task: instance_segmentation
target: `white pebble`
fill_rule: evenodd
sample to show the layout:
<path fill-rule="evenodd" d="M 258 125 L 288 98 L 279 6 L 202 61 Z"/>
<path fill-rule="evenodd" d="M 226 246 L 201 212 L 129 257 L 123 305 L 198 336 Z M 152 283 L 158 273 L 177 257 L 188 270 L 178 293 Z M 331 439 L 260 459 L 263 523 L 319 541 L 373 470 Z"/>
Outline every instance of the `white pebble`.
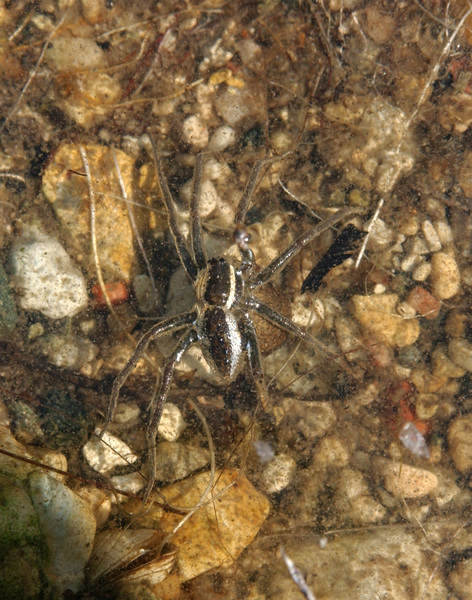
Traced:
<path fill-rule="evenodd" d="M 196 116 L 192 115 L 185 120 L 182 127 L 184 141 L 197 149 L 204 149 L 208 145 L 209 133 L 205 124 Z"/>
<path fill-rule="evenodd" d="M 68 336 L 64 337 L 58 336 L 53 336 L 50 339 L 46 349 L 49 361 L 56 366 L 73 370 L 79 370 L 93 360 L 99 354 L 99 348 L 89 340 L 85 338 L 74 336 Z"/>
<path fill-rule="evenodd" d="M 460 272 L 457 263 L 453 257 L 443 252 L 438 252 L 432 256 L 431 261 L 432 271 L 431 269 L 432 292 L 435 297 L 440 300 L 449 299 L 456 295 L 459 291 L 460 285 Z"/>
<path fill-rule="evenodd" d="M 47 567 L 48 575 L 54 587 L 51 597 L 62 598 L 65 591 L 79 592 L 83 584 L 85 566 L 91 554 L 96 528 L 96 522 L 95 517 L 91 509 L 85 501 L 63 484 L 51 476 L 38 472 L 34 472 L 29 479 L 30 494 L 34 505 L 39 523 L 47 545 Z"/>
<path fill-rule="evenodd" d="M 171 403 L 165 403 L 158 429 L 158 435 L 168 441 L 173 442 L 177 440 L 186 427 L 186 424 L 178 407 Z"/>
<path fill-rule="evenodd" d="M 28 237 L 21 237 L 13 246 L 10 257 L 14 275 L 14 283 L 20 293 L 19 304 L 25 310 L 38 311 L 51 319 L 57 319 L 74 316 L 87 307 L 88 301 L 86 283 L 82 273 L 73 265 L 69 256 L 61 244 L 57 240 L 38 233 L 42 239 L 32 239 Z"/>
<path fill-rule="evenodd" d="M 447 246 L 453 242 L 453 235 L 452 230 L 449 224 L 445 221 L 435 221 L 434 226 L 438 237 L 443 246 Z"/>
<path fill-rule="evenodd" d="M 430 220 L 426 220 L 422 222 L 422 230 L 428 247 L 431 252 L 437 252 L 442 249 L 442 245 L 434 227 Z"/>
<path fill-rule="evenodd" d="M 215 130 L 209 142 L 208 149 L 213 152 L 221 152 L 236 142 L 236 134 L 235 130 L 231 127 L 227 125 L 223 125 Z"/>
<path fill-rule="evenodd" d="M 413 271 L 412 276 L 413 280 L 420 282 L 424 282 L 429 276 L 432 268 L 430 262 L 423 262 L 416 267 Z"/>
<path fill-rule="evenodd" d="M 416 309 L 411 306 L 408 302 L 404 301 L 404 302 L 399 303 L 397 307 L 397 313 L 403 318 L 414 318 L 417 312 Z"/>
<path fill-rule="evenodd" d="M 386 290 L 386 286 L 384 284 L 378 283 L 374 286 L 373 293 L 376 294 L 384 294 Z"/>
<path fill-rule="evenodd" d="M 261 483 L 267 493 L 270 494 L 278 493 L 287 487 L 292 481 L 296 468 L 296 463 L 293 458 L 284 454 L 280 454 L 267 464 L 265 468 L 261 479 Z"/>
<path fill-rule="evenodd" d="M 205 179 L 201 184 L 201 189 L 199 207 L 199 211 L 202 218 L 208 217 L 222 202 L 212 181 Z M 180 194 L 187 203 L 190 199 L 193 181 L 187 181 L 182 188 Z"/>
<path fill-rule="evenodd" d="M 425 240 L 415 235 L 411 240 L 411 242 L 408 246 L 409 252 L 413 255 L 420 255 L 429 254 L 430 252 Z"/>
<path fill-rule="evenodd" d="M 411 498 L 417 498 L 425 496 L 434 491 L 438 485 L 438 479 L 436 475 L 428 470 L 384 459 L 377 459 L 376 464 L 377 469 L 384 481 L 385 488 L 394 495 L 398 497 Z"/>
<path fill-rule="evenodd" d="M 138 457 L 131 451 L 130 447 L 117 437 L 105 432 L 101 441 L 97 438 L 101 429 L 97 429 L 94 436 L 84 445 L 83 450 L 84 456 L 91 468 L 102 474 L 108 473 L 116 467 L 134 463 Z"/>
<path fill-rule="evenodd" d="M 400 266 L 401 270 L 405 272 L 411 272 L 416 267 L 418 263 L 421 259 L 419 255 L 417 254 L 411 254 L 407 256 L 401 261 Z"/>
<path fill-rule="evenodd" d="M 92 38 L 70 37 L 55 37 L 49 44 L 45 55 L 48 63 L 54 70 L 59 71 L 90 70 L 105 67 L 107 63 L 105 53 Z"/>
<path fill-rule="evenodd" d="M 378 218 L 371 224 L 371 220 L 364 224 L 364 231 L 369 231 L 370 226 L 370 242 L 382 247 L 387 245 L 391 243 L 393 239 L 393 232 L 382 219 Z"/>

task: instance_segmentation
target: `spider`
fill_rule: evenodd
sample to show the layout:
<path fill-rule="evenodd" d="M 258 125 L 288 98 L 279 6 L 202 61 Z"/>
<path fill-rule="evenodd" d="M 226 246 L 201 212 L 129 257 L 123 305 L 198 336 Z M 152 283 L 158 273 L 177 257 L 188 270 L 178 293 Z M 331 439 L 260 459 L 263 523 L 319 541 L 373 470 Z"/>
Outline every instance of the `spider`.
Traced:
<path fill-rule="evenodd" d="M 240 251 L 240 261 L 233 261 L 223 257 L 207 258 L 203 239 L 199 208 L 205 154 L 198 154 L 195 165 L 190 203 L 191 224 L 188 242 L 177 224 L 177 212 L 155 144 L 151 139 L 155 165 L 158 175 L 169 226 L 180 261 L 196 292 L 196 303 L 192 311 L 159 321 L 142 336 L 130 358 L 113 383 L 106 420 L 100 435 L 101 438 L 112 419 L 122 387 L 151 342 L 164 334 L 181 330 L 186 330 L 170 355 L 165 361 L 157 395 L 152 403 L 146 432 L 150 475 L 142 498 L 146 502 L 154 485 L 157 457 L 155 439 L 175 368 L 185 352 L 192 344 L 199 343 L 204 357 L 210 367 L 224 382 L 232 383 L 241 370 L 246 358 L 261 403 L 266 412 L 270 404 L 262 367 L 258 336 L 251 315 L 257 315 L 277 328 L 297 337 L 334 358 L 324 345 L 284 316 L 256 297 L 254 292 L 271 281 L 306 246 L 324 231 L 344 219 L 360 212 L 354 208 L 342 209 L 299 236 L 294 243 L 262 270 L 256 267 L 253 253 L 249 247 L 249 237 L 244 225 L 246 214 L 262 170 L 281 157 L 258 160 L 253 167 L 236 210 L 234 239 Z"/>

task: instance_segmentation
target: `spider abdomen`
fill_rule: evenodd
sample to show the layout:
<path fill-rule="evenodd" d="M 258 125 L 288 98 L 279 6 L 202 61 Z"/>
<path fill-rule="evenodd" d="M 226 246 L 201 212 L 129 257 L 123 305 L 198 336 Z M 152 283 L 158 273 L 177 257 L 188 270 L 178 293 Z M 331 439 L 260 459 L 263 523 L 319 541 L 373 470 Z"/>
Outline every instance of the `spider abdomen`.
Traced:
<path fill-rule="evenodd" d="M 199 332 L 202 351 L 205 359 L 216 373 L 220 374 L 221 378 L 227 381 L 232 381 L 238 373 L 241 362 L 243 350 L 243 344 L 241 332 L 234 314 L 229 310 L 225 308 L 212 306 L 205 309 L 201 317 Z"/>

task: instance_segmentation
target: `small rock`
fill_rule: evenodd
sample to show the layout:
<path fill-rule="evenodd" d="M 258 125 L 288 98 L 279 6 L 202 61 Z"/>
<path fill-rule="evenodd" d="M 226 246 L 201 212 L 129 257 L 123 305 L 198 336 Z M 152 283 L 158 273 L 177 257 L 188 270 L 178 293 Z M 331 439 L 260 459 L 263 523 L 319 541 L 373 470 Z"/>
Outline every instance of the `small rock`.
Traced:
<path fill-rule="evenodd" d="M 207 128 L 200 118 L 194 115 L 190 115 L 183 123 L 182 130 L 184 141 L 198 150 L 202 150 L 207 147 L 209 138 L 209 133 Z"/>
<path fill-rule="evenodd" d="M 171 483 L 183 479 L 198 470 L 208 465 L 210 461 L 210 456 L 207 449 L 196 446 L 165 441 L 157 444 L 156 475 L 157 480 Z"/>
<path fill-rule="evenodd" d="M 235 130 L 231 127 L 227 125 L 223 125 L 215 130 L 212 136 L 208 145 L 209 150 L 216 153 L 224 151 L 228 147 L 233 145 L 236 141 L 236 134 Z"/>
<path fill-rule="evenodd" d="M 178 439 L 186 427 L 186 424 L 182 416 L 180 409 L 175 405 L 169 402 L 164 405 L 164 407 L 158 429 L 158 435 L 167 441 L 174 442 Z"/>
<path fill-rule="evenodd" d="M 101 429 L 96 429 L 95 434 L 83 447 L 83 452 L 84 456 L 91 468 L 102 474 L 106 474 L 113 470 L 117 466 L 132 464 L 139 458 L 134 454 L 128 445 L 118 438 L 106 432 L 104 434 L 102 440 L 98 439 Z"/>
<path fill-rule="evenodd" d="M 145 274 L 137 274 L 133 280 L 133 288 L 139 310 L 146 315 L 154 313 L 161 301 L 158 290 L 153 287 L 152 282 L 149 276 Z"/>
<path fill-rule="evenodd" d="M 448 345 L 448 355 L 452 362 L 456 365 L 470 372 L 472 371 L 472 344 L 464 339 L 452 339 Z"/>
<path fill-rule="evenodd" d="M 432 353 L 431 357 L 432 371 L 432 375 L 441 379 L 460 378 L 464 376 L 465 370 L 449 359 L 443 346 L 438 346 Z"/>
<path fill-rule="evenodd" d="M 135 241 L 127 206 L 123 200 L 111 149 L 97 144 L 88 144 L 85 148 L 91 171 L 92 182 L 96 197 L 95 219 L 97 248 L 102 269 L 108 280 L 129 284 L 132 279 L 135 253 L 134 248 Z M 92 252 L 90 226 L 90 200 L 87 179 L 73 174 L 83 172 L 83 163 L 78 145 L 64 143 L 59 148 L 46 168 L 42 180 L 42 191 L 52 206 L 62 226 L 70 237 L 75 247 L 80 249 L 84 268 L 90 268 Z M 135 159 L 120 150 L 116 150 L 116 157 L 127 197 L 133 200 L 132 211 L 139 231 L 149 223 L 150 215 L 147 205 L 151 203 L 151 192 L 155 191 L 156 177 L 154 171 L 147 172 L 144 165 L 138 175 L 135 168 Z M 152 217 L 156 230 L 165 229 L 164 222 L 165 217 L 153 212 Z"/>
<path fill-rule="evenodd" d="M 420 332 L 420 328 L 418 320 L 414 319 L 403 319 L 397 315 L 396 309 L 398 302 L 398 296 L 395 294 L 385 294 L 383 295 L 363 296 L 357 295 L 352 297 L 351 302 L 352 311 L 355 317 L 365 330 L 373 334 L 378 338 L 392 346 L 401 347 L 407 346 L 413 344 L 417 339 Z"/>
<path fill-rule="evenodd" d="M 53 70 L 60 71 L 68 71 L 98 69 L 107 66 L 106 52 L 100 48 L 93 38 L 71 37 L 56 37 L 50 42 L 46 51 L 45 58 Z"/>
<path fill-rule="evenodd" d="M 409 498 L 419 498 L 427 495 L 434 491 L 438 485 L 438 479 L 436 475 L 428 470 L 399 463 L 384 459 L 376 459 L 375 465 L 379 474 L 382 478 L 386 489 L 395 496 Z"/>
<path fill-rule="evenodd" d="M 315 469 L 325 469 L 329 467 L 345 467 L 349 463 L 350 453 L 343 440 L 334 435 L 325 438 L 319 442 L 314 451 L 312 460 L 312 464 Z"/>
<path fill-rule="evenodd" d="M 426 281 L 429 276 L 431 272 L 431 264 L 428 262 L 423 262 L 414 268 L 412 273 L 412 277 L 414 281 L 422 282 Z"/>
<path fill-rule="evenodd" d="M 460 472 L 468 472 L 472 470 L 472 446 L 471 442 L 472 436 L 472 413 L 456 418 L 450 425 L 448 431 L 448 441 L 450 453 L 455 466 Z"/>
<path fill-rule="evenodd" d="M 88 339 L 77 336 L 69 336 L 65 337 L 57 336 L 52 336 L 48 341 L 45 350 L 51 363 L 59 367 L 74 370 L 79 370 L 85 365 L 91 362 L 99 354 L 99 348 Z"/>
<path fill-rule="evenodd" d="M 293 479 L 296 469 L 296 463 L 294 459 L 287 455 L 283 454 L 278 454 L 273 460 L 266 464 L 261 479 L 261 484 L 265 491 L 269 494 L 277 493 L 289 486 Z"/>
<path fill-rule="evenodd" d="M 433 319 L 438 316 L 441 307 L 441 303 L 425 289 L 418 286 L 411 290 L 406 301 L 418 314 L 427 319 Z"/>
<path fill-rule="evenodd" d="M 251 542 L 269 514 L 270 504 L 266 497 L 253 487 L 244 475 L 237 470 L 226 469 L 216 472 L 213 486 L 205 499 L 208 503 L 194 513 L 172 538 L 173 542 L 179 551 L 177 560 L 182 581 L 186 581 L 213 568 L 230 565 Z M 172 505 L 193 508 L 200 502 L 209 482 L 210 472 L 205 472 L 159 490 Z M 137 525 L 154 528 L 157 522 L 161 531 L 172 532 L 183 516 L 170 512 L 166 512 L 157 505 L 152 505 L 143 516 L 137 517 Z M 126 504 L 126 509 L 134 513 L 142 514 L 142 504 L 135 499 Z M 214 503 L 210 499 L 223 491 L 222 495 Z"/>
<path fill-rule="evenodd" d="M 86 307 L 88 303 L 88 297 L 85 279 L 80 271 L 73 264 L 68 254 L 59 242 L 36 229 L 31 229 L 18 239 L 12 247 L 10 258 L 14 275 L 14 284 L 20 292 L 19 301 L 20 306 L 25 310 L 40 312 L 50 319 L 58 319 L 74 316 Z"/>
<path fill-rule="evenodd" d="M 432 256 L 431 261 L 432 268 L 431 272 L 432 292 L 434 296 L 440 300 L 449 299 L 456 295 L 459 291 L 460 285 L 460 272 L 456 260 L 451 256 L 443 252 L 438 252 Z"/>
<path fill-rule="evenodd" d="M 441 242 L 433 225 L 431 221 L 427 220 L 422 222 L 422 230 L 428 247 L 431 252 L 437 252 L 441 250 L 442 246 Z"/>
<path fill-rule="evenodd" d="M 76 593 L 80 590 L 83 584 L 85 566 L 90 556 L 96 528 L 96 523 L 94 515 L 87 503 L 63 484 L 45 473 L 34 472 L 29 479 L 29 489 L 41 530 L 47 541 L 48 555 L 47 573 L 55 591 L 54 597 L 62 598 L 65 591 L 70 590 Z"/>
<path fill-rule="evenodd" d="M 336 421 L 336 413 L 330 402 L 319 402 L 305 401 L 290 397 L 284 397 L 282 404 L 285 415 L 285 419 L 287 432 L 290 441 L 294 442 L 294 436 L 298 437 L 302 436 L 304 440 L 312 442 L 327 432 Z"/>
<path fill-rule="evenodd" d="M 143 489 L 146 484 L 146 479 L 138 472 L 133 472 L 122 475 L 118 475 L 110 477 L 110 481 L 118 493 L 121 492 L 131 493 L 136 495 Z"/>

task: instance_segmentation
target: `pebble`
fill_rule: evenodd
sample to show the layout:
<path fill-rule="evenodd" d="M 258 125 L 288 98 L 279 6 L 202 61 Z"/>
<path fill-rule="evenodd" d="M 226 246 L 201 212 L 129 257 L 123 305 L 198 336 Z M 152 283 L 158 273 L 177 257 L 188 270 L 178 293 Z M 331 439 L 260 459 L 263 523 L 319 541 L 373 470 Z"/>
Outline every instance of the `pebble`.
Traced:
<path fill-rule="evenodd" d="M 438 237 L 442 245 L 446 246 L 452 243 L 454 238 L 453 236 L 452 229 L 446 221 L 440 220 L 434 222 L 434 227 L 436 231 Z"/>
<path fill-rule="evenodd" d="M 265 465 L 260 482 L 262 487 L 266 493 L 271 494 L 279 493 L 280 492 L 291 484 L 296 471 L 296 463 L 293 458 L 285 454 L 280 454 L 275 456 L 272 460 Z"/>
<path fill-rule="evenodd" d="M 88 339 L 77 336 L 71 335 L 66 337 L 58 336 L 51 336 L 47 342 L 45 350 L 51 363 L 59 367 L 78 371 L 98 356 L 99 348 Z"/>
<path fill-rule="evenodd" d="M 346 467 L 349 463 L 350 453 L 343 439 L 336 435 L 332 435 L 324 438 L 317 444 L 314 451 L 312 461 L 313 468 L 317 470 L 321 469 L 325 469 L 329 467 Z"/>
<path fill-rule="evenodd" d="M 186 427 L 186 424 L 179 408 L 174 404 L 167 402 L 164 406 L 158 429 L 158 435 L 167 441 L 174 442 L 178 439 Z"/>
<path fill-rule="evenodd" d="M 284 432 L 280 435 L 287 435 L 285 439 L 289 445 L 294 444 L 297 438 L 301 437 L 305 440 L 312 442 L 326 433 L 335 423 L 337 418 L 335 410 L 330 402 L 321 402 L 305 401 L 290 397 L 285 397 L 282 402 L 282 406 L 285 414 L 285 423 Z"/>
<path fill-rule="evenodd" d="M 245 119 L 253 115 L 258 114 L 262 107 L 261 99 L 250 90 L 246 88 L 236 88 L 232 87 L 226 89 L 215 101 L 215 108 L 220 117 L 224 120 L 226 124 L 233 128 L 239 125 Z"/>
<path fill-rule="evenodd" d="M 83 453 L 85 458 L 92 469 L 102 474 L 109 474 L 115 467 L 135 463 L 138 457 L 132 451 L 130 447 L 117 437 L 105 432 L 101 441 L 98 436 L 101 430 L 97 428 L 93 437 L 83 446 Z"/>
<path fill-rule="evenodd" d="M 434 319 L 439 315 L 441 304 L 432 294 L 422 287 L 417 286 L 410 291 L 406 303 L 410 306 L 421 316 L 427 319 Z"/>
<path fill-rule="evenodd" d="M 156 475 L 156 479 L 167 483 L 171 483 L 185 478 L 194 472 L 207 466 L 210 461 L 210 455 L 207 449 L 198 446 L 165 441 L 157 444 Z"/>
<path fill-rule="evenodd" d="M 433 492 L 438 487 L 438 479 L 436 475 L 428 470 L 384 459 L 378 458 L 374 463 L 375 468 L 383 480 L 384 485 L 387 490 L 395 496 L 407 498 L 417 498 L 425 496 Z"/>
<path fill-rule="evenodd" d="M 46 539 L 48 549 L 46 570 L 50 581 L 54 589 L 53 597 L 62 598 L 66 590 L 70 590 L 76 593 L 81 589 L 84 579 L 84 568 L 90 556 L 96 529 L 96 522 L 94 514 L 86 502 L 62 483 L 47 474 L 37 471 L 29 477 L 29 490 L 41 530 Z"/>
<path fill-rule="evenodd" d="M 208 147 L 209 150 L 216 153 L 222 152 L 230 146 L 234 145 L 236 141 L 236 133 L 234 129 L 228 125 L 223 125 L 215 130 L 209 142 Z"/>
<path fill-rule="evenodd" d="M 209 179 L 204 179 L 201 185 L 201 190 L 199 206 L 200 210 L 200 216 L 204 218 L 208 217 L 222 202 L 214 185 Z M 180 195 L 187 204 L 190 200 L 193 182 L 189 181 L 181 188 Z"/>
<path fill-rule="evenodd" d="M 362 327 L 370 333 L 374 335 L 379 339 L 394 347 L 402 347 L 410 345 L 416 341 L 420 332 L 420 326 L 417 319 L 403 319 L 398 316 L 396 310 L 398 302 L 398 296 L 394 294 L 364 296 L 356 295 L 351 298 L 351 309 L 355 317 Z"/>
<path fill-rule="evenodd" d="M 107 66 L 106 52 L 100 48 L 93 38 L 71 37 L 54 37 L 49 44 L 45 54 L 45 59 L 51 68 L 57 71 L 69 71 L 98 69 Z"/>
<path fill-rule="evenodd" d="M 431 261 L 432 268 L 431 273 L 432 293 L 436 298 L 441 300 L 450 299 L 458 293 L 460 288 L 460 272 L 456 260 L 451 256 L 443 252 L 438 252 L 432 256 Z"/>
<path fill-rule="evenodd" d="M 50 319 L 59 319 L 67 317 L 73 317 L 88 306 L 88 297 L 85 279 L 77 267 L 73 265 L 72 260 L 59 242 L 36 229 L 32 229 L 23 234 L 14 244 L 11 250 L 10 259 L 14 277 L 13 282 L 19 293 L 18 302 L 22 309 L 30 311 L 38 311 Z"/>
<path fill-rule="evenodd" d="M 422 230 L 427 244 L 430 252 L 438 252 L 441 250 L 442 246 L 441 242 L 433 225 L 430 220 L 424 220 L 421 225 Z"/>
<path fill-rule="evenodd" d="M 449 451 L 455 466 L 461 473 L 469 473 L 472 469 L 472 446 L 471 442 L 472 436 L 472 413 L 456 418 L 450 425 L 448 429 L 448 437 Z"/>
<path fill-rule="evenodd" d="M 90 144 L 84 147 L 90 164 L 91 175 L 96 198 L 95 220 L 96 224 L 96 239 L 101 268 L 107 281 L 116 281 L 129 284 L 134 275 L 135 261 L 134 236 L 126 204 L 123 200 L 110 147 L 94 144 Z M 91 267 L 90 200 L 87 179 L 73 174 L 83 172 L 83 163 L 78 145 L 63 143 L 59 148 L 45 169 L 42 180 L 42 191 L 51 204 L 60 223 L 76 248 L 80 249 L 83 268 L 91 270 L 91 276 L 96 277 L 95 269 Z M 152 217 L 156 231 L 167 228 L 165 216 L 154 212 L 150 215 L 147 205 L 151 203 L 151 191 L 156 182 L 154 171 L 147 172 L 144 165 L 137 178 L 134 158 L 117 149 L 116 156 L 127 196 L 143 206 L 131 206 L 138 229 L 142 229 Z"/>
<path fill-rule="evenodd" d="M 185 119 L 182 125 L 182 132 L 184 141 L 188 144 L 192 146 L 197 150 L 202 150 L 207 147 L 209 139 L 209 134 L 208 129 L 198 116 L 192 115 Z"/>
<path fill-rule="evenodd" d="M 177 559 L 181 581 L 186 581 L 216 567 L 220 569 L 231 564 L 252 541 L 269 514 L 270 506 L 268 499 L 251 484 L 242 472 L 231 469 L 225 469 L 216 472 L 213 486 L 207 500 L 225 490 L 215 503 L 211 501 L 193 514 L 172 538 L 172 542 L 179 550 Z M 174 505 L 184 507 L 194 507 L 200 500 L 209 483 L 210 473 L 204 472 L 180 482 L 164 487 L 160 491 L 168 501 Z M 172 532 L 183 516 L 170 512 L 166 512 L 157 505 L 151 505 L 144 515 L 136 517 L 136 526 L 153 528 L 158 522 L 160 530 L 167 533 Z M 142 514 L 142 504 L 137 500 L 132 500 L 124 507 L 131 512 Z M 161 496 L 155 496 L 159 501 Z"/>
<path fill-rule="evenodd" d="M 419 265 L 415 267 L 412 273 L 412 277 L 414 281 L 422 282 L 426 280 L 429 276 L 432 268 L 430 262 L 423 262 L 419 264 Z"/>
<path fill-rule="evenodd" d="M 448 355 L 452 362 L 456 365 L 471 373 L 472 369 L 472 344 L 466 340 L 461 338 L 462 339 L 453 339 L 449 342 L 448 347 Z"/>
<path fill-rule="evenodd" d="M 133 289 L 136 299 L 138 305 L 139 311 L 146 315 L 155 313 L 158 307 L 161 303 L 161 298 L 157 289 L 154 289 L 150 278 L 147 274 L 137 274 L 133 280 Z"/>

